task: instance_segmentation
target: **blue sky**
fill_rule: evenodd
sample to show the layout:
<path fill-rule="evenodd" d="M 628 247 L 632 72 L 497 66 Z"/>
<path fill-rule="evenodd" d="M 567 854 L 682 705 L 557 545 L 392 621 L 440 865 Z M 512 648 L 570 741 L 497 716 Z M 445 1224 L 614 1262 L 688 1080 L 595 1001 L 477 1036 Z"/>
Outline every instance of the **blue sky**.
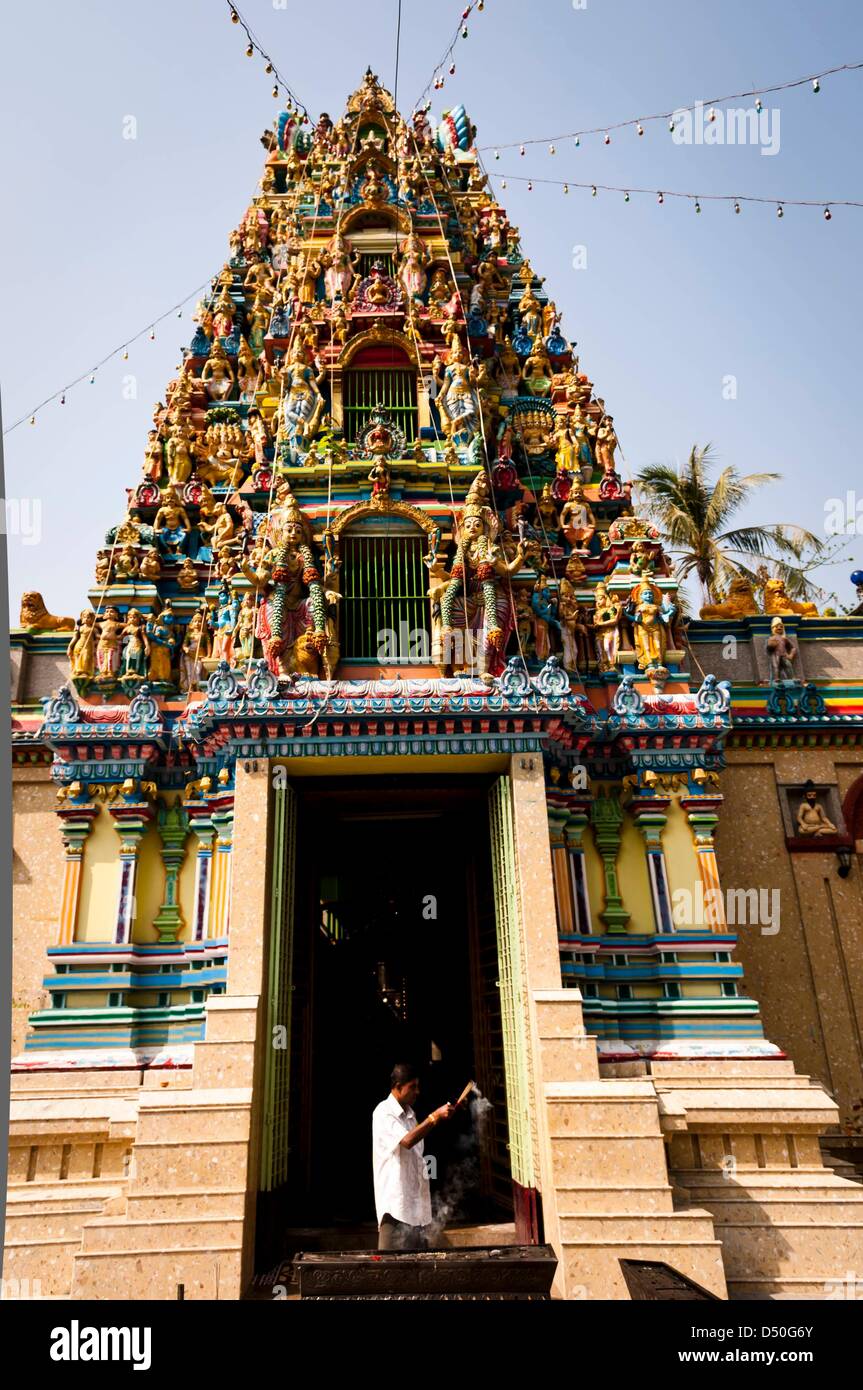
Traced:
<path fill-rule="evenodd" d="M 87 4 L 44 0 L 3 16 L 7 68 L 0 93 L 6 214 L 0 225 L 5 281 L 0 366 L 4 427 L 211 276 L 226 259 L 227 238 L 255 189 L 264 157 L 258 138 L 277 110 L 261 62 L 244 57 L 244 36 L 229 20 L 223 0 L 93 0 Z M 705 200 L 700 217 L 686 202 L 583 192 L 512 183 L 499 196 L 522 232 L 523 246 L 563 313 L 563 326 L 617 425 L 628 469 L 684 458 L 693 442 L 713 442 L 723 463 L 784 474 L 752 504 L 747 521 L 795 521 L 823 534 L 826 504 L 850 490 L 862 499 L 860 363 L 861 280 L 859 266 L 863 211 L 836 209 L 828 224 L 819 210 L 744 207 L 741 215 Z M 680 2 L 536 0 L 488 0 L 456 51 L 457 72 L 434 97 L 433 112 L 462 101 L 486 146 L 599 125 L 863 59 L 863 7 L 856 0 Z M 20 534 L 8 536 L 12 614 L 24 588 L 40 588 L 51 611 L 76 614 L 84 605 L 102 532 L 125 514 L 125 487 L 138 481 L 150 416 L 191 334 L 190 302 L 181 319 L 172 318 L 116 361 L 5 439 L 7 496 L 20 506 Z M 863 197 L 859 151 L 863 73 L 826 78 L 817 96 L 807 87 L 764 100 L 780 113 L 780 150 L 770 157 L 751 146 L 677 146 L 662 123 L 602 139 L 503 153 L 490 171 L 627 186 L 826 200 Z M 310 110 L 338 116 L 368 63 L 393 86 L 396 2 L 244 0 L 243 12 Z M 398 104 L 409 111 L 456 27 L 460 10 L 448 0 L 404 0 Z M 846 604 L 853 598 L 848 573 L 863 564 L 863 538 L 850 535 L 849 560 L 822 577 Z M 137 139 L 122 138 L 128 115 L 137 122 Z"/>

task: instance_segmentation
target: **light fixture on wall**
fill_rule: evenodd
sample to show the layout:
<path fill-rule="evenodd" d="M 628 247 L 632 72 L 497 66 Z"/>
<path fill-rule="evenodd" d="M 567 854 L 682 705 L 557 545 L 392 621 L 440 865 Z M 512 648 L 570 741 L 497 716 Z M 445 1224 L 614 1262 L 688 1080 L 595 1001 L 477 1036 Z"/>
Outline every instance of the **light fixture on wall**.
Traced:
<path fill-rule="evenodd" d="M 852 847 L 849 845 L 843 845 L 838 848 L 836 852 L 839 863 L 837 873 L 843 879 L 848 877 L 850 873 L 852 861 Z"/>

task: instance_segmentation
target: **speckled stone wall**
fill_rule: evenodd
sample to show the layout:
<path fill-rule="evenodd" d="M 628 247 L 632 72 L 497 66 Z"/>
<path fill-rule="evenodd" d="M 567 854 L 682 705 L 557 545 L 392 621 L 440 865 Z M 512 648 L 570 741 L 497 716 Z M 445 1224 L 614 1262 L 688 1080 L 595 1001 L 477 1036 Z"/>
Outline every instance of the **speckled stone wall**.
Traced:
<path fill-rule="evenodd" d="M 728 766 L 720 782 L 725 797 L 716 837 L 717 853 L 723 888 L 776 888 L 781 892 L 780 931 L 774 935 L 763 933 L 758 925 L 739 926 L 738 958 L 745 969 L 744 991 L 760 1001 L 766 1036 L 789 1053 L 799 1070 L 819 1081 L 837 1101 L 844 1119 L 863 1095 L 863 858 L 856 853 L 849 877 L 840 879 L 835 850 L 792 852 L 787 849 L 780 804 L 780 786 L 813 782 L 837 786 L 840 798 L 863 772 L 863 755 L 838 750 L 728 750 Z"/>
<path fill-rule="evenodd" d="M 13 768 L 13 965 L 12 1056 L 16 1056 L 23 1048 L 29 1013 L 46 1005 L 47 994 L 40 982 L 47 971 L 46 949 L 56 938 L 64 865 L 64 853 L 56 811 L 56 789 L 51 780 L 48 766 Z"/>

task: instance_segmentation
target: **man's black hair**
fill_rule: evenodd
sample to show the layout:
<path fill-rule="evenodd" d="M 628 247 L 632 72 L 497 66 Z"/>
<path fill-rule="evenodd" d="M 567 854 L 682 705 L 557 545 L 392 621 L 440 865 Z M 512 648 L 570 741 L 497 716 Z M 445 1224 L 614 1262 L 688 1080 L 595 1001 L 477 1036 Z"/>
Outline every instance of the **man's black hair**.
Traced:
<path fill-rule="evenodd" d="M 391 1075 L 391 1087 L 402 1086 L 413 1080 L 418 1079 L 418 1073 L 417 1069 L 413 1064 L 406 1062 L 399 1062 L 394 1065 Z"/>

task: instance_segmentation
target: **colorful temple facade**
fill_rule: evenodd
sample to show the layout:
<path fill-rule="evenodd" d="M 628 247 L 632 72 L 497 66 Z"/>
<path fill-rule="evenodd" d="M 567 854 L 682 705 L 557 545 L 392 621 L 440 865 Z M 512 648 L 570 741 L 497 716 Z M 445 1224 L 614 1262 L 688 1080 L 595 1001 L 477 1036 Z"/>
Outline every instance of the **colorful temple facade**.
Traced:
<path fill-rule="evenodd" d="M 619 470 L 615 430 L 504 210 L 490 194 L 464 110 L 403 120 L 370 70 L 339 121 L 308 128 L 286 111 L 271 136 L 259 191 L 235 233 L 177 377 L 156 409 L 140 475 L 96 556 L 93 588 L 78 620 L 55 618 L 29 593 L 12 644 L 15 837 L 14 1045 L 7 1273 L 73 1297 L 237 1298 L 283 1254 L 282 1232 L 339 1230 L 370 1221 L 369 1119 L 394 1061 L 407 1055 L 425 1066 L 424 1097 L 434 1106 L 473 1076 L 490 1107 L 465 1181 L 454 1149 L 439 1154 L 454 1243 L 552 1242 L 560 1298 L 628 1298 L 620 1258 L 662 1259 L 720 1297 L 826 1296 L 831 1282 L 863 1266 L 863 1188 L 826 1167 L 819 1136 L 851 1130 L 860 1089 L 863 619 L 801 616 L 780 590 L 684 625 L 672 567 Z M 781 876 L 781 930 L 727 913 L 728 889 L 769 888 Z"/>

